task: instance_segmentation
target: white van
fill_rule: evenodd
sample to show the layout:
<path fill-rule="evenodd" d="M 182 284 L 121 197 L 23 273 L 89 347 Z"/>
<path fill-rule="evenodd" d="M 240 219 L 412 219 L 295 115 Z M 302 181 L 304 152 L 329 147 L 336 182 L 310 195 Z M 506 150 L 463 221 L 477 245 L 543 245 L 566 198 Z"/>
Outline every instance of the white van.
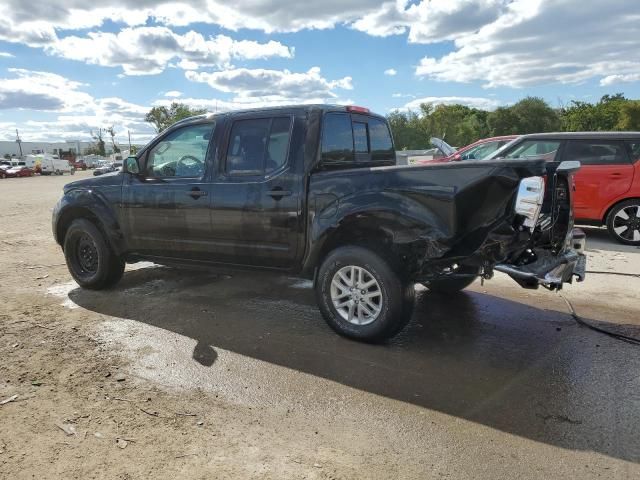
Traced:
<path fill-rule="evenodd" d="M 67 160 L 60 159 L 57 155 L 49 155 L 45 154 L 42 159 L 41 164 L 41 175 L 49 175 L 53 174 L 58 175 L 62 175 L 65 173 L 70 173 L 72 176 L 75 172 L 75 169 L 71 166 Z"/>

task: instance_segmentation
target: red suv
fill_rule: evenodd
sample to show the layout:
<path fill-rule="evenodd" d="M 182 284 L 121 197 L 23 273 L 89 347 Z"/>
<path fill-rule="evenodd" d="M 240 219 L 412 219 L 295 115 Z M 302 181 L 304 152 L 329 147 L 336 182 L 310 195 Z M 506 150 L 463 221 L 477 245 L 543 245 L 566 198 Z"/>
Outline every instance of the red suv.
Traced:
<path fill-rule="evenodd" d="M 574 206 L 576 223 L 595 225 L 606 225 L 612 237 L 621 243 L 640 246 L 640 132 L 585 132 L 583 133 L 553 133 L 524 135 L 508 144 L 485 159 L 543 157 L 550 161 L 561 161 L 576 160 L 581 162 L 582 168 L 575 174 L 575 185 Z"/>

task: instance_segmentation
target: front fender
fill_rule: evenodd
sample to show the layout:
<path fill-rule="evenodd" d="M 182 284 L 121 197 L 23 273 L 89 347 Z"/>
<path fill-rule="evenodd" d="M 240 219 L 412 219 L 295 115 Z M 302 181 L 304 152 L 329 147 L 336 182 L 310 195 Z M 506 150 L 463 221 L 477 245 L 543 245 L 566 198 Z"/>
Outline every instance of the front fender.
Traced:
<path fill-rule="evenodd" d="M 77 218 L 88 218 L 96 222 L 105 235 L 107 240 L 117 255 L 126 252 L 124 237 L 116 210 L 108 197 L 108 192 L 100 192 L 96 190 L 75 189 L 66 192 L 54 208 L 52 216 L 52 227 L 54 238 L 58 244 L 63 245 L 64 241 L 64 233 L 73 220 Z"/>

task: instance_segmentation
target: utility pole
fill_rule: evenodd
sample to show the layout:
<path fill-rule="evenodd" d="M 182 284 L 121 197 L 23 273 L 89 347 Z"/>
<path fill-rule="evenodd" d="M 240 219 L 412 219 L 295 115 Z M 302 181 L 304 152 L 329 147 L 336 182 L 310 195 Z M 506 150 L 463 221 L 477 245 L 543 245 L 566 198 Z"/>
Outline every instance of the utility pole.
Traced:
<path fill-rule="evenodd" d="M 129 152 L 131 155 L 131 151 L 132 147 L 131 144 L 131 139 L 130 132 L 128 129 L 128 138 L 129 148 Z"/>
<path fill-rule="evenodd" d="M 21 145 L 22 141 L 19 135 L 18 129 L 16 129 L 16 143 L 18 143 L 20 155 L 20 158 L 24 157 L 23 156 L 22 148 Z"/>

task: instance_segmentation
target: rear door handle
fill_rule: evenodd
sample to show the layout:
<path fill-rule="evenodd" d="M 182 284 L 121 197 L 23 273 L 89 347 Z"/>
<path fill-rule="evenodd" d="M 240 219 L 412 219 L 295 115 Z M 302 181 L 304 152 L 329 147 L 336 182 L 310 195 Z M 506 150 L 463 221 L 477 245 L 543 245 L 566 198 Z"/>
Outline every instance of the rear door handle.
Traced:
<path fill-rule="evenodd" d="M 609 176 L 612 178 L 616 178 L 621 177 L 624 175 L 620 172 L 613 172 L 612 174 L 611 172 Z"/>
<path fill-rule="evenodd" d="M 272 197 L 276 200 L 278 200 L 283 197 L 292 195 L 292 192 L 288 190 L 285 190 L 280 187 L 277 187 L 267 192 L 268 195 Z"/>
<path fill-rule="evenodd" d="M 207 191 L 200 190 L 198 187 L 194 187 L 189 191 L 188 195 L 192 197 L 194 200 L 208 195 Z"/>

